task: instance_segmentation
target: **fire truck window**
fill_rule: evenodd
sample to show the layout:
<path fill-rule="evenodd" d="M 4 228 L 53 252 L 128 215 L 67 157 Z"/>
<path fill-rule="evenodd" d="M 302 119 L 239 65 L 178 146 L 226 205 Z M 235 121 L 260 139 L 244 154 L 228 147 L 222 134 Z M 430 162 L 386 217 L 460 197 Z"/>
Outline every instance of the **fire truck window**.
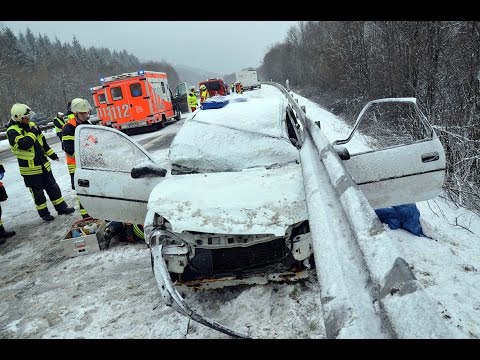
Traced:
<path fill-rule="evenodd" d="M 166 93 L 165 88 L 165 86 L 163 82 L 161 82 L 162 92 L 163 93 L 165 94 Z"/>
<path fill-rule="evenodd" d="M 220 84 L 220 82 L 216 81 L 215 82 L 211 82 L 209 83 L 210 87 L 209 85 L 209 90 L 215 91 L 219 91 L 221 87 Z"/>
<path fill-rule="evenodd" d="M 98 94 L 98 100 L 100 104 L 105 103 L 106 103 L 106 97 L 104 93 L 100 93 L 102 94 Z"/>
<path fill-rule="evenodd" d="M 130 90 L 132 97 L 137 97 L 142 96 L 142 91 L 140 82 L 135 84 L 131 84 L 130 86 Z"/>
<path fill-rule="evenodd" d="M 114 87 L 116 88 L 111 88 L 111 93 L 113 101 L 114 100 L 119 100 L 123 99 L 123 96 L 122 91 L 120 87 Z"/>

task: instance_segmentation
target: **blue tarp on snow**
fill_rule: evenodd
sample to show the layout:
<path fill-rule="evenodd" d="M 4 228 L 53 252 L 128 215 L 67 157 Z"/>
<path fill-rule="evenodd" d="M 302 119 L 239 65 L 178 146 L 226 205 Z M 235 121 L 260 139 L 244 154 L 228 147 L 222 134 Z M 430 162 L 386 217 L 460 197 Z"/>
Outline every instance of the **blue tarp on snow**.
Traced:
<path fill-rule="evenodd" d="M 210 109 L 216 109 L 221 108 L 228 104 L 229 100 L 224 96 L 214 96 L 210 98 L 208 98 L 202 103 L 201 107 L 203 110 Z"/>
<path fill-rule="evenodd" d="M 375 209 L 376 214 L 380 220 L 388 225 L 391 230 L 401 228 L 406 230 L 415 235 L 420 236 L 424 236 L 421 225 L 419 220 L 420 216 L 420 212 L 414 203 L 412 204 L 406 204 L 397 206 L 393 206 L 388 208 L 383 208 Z"/>

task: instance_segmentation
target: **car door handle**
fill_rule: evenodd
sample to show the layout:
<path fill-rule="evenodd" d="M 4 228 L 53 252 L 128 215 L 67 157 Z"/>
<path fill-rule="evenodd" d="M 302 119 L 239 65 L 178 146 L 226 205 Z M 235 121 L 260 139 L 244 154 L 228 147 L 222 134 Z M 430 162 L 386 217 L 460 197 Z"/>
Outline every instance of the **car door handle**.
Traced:
<path fill-rule="evenodd" d="M 78 185 L 81 187 L 89 187 L 89 180 L 79 179 L 78 180 Z"/>
<path fill-rule="evenodd" d="M 439 160 L 439 153 L 437 152 L 433 152 L 431 153 L 426 153 L 421 155 L 421 158 L 423 163 L 435 161 Z"/>

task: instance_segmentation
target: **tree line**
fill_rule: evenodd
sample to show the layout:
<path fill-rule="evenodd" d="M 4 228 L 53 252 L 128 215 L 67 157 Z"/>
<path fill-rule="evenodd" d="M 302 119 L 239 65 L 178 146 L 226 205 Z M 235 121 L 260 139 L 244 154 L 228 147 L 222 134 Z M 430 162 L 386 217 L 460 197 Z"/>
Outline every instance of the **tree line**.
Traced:
<path fill-rule="evenodd" d="M 100 78 L 139 70 L 162 71 L 168 74 L 170 84 L 176 85 L 179 81 L 179 76 L 173 67 L 165 61 L 156 61 L 142 62 L 135 56 L 124 51 L 111 51 L 107 48 L 99 48 L 92 46 L 87 49 L 74 37 L 72 43 L 62 42 L 57 37 L 52 41 L 47 35 L 41 35 L 35 36 L 29 28 L 16 35 L 9 28 L 4 27 L 0 28 L 0 113 L 3 125 L 9 121 L 11 105 L 18 102 L 27 104 L 36 112 L 53 118 L 58 111 L 66 112 L 68 102 L 77 97 L 85 98 L 92 102 L 91 87 L 100 85 Z"/>
<path fill-rule="evenodd" d="M 447 158 L 447 173 L 444 189 L 447 196 L 458 204 L 479 212 L 480 208 L 480 83 L 480 22 L 476 21 L 309 21 L 298 23 L 290 28 L 283 42 L 272 45 L 264 56 L 262 65 L 258 70 L 262 79 L 285 83 L 286 79 L 295 90 L 345 119 L 353 120 L 367 102 L 374 99 L 393 97 L 415 97 L 420 107 L 434 127 L 445 149 Z"/>
<path fill-rule="evenodd" d="M 479 111 L 480 41 L 480 21 L 306 21 L 290 27 L 283 42 L 272 45 L 264 56 L 262 66 L 257 70 L 261 80 L 271 80 L 284 84 L 287 79 L 296 91 L 346 119 L 352 120 L 369 100 L 387 97 L 415 97 L 443 143 L 447 156 L 447 175 L 444 187 L 446 194 L 458 204 L 480 211 L 480 115 Z M 46 35 L 34 35 L 30 29 L 16 35 L 8 28 L 2 27 L 0 33 L 0 114 L 4 124 L 10 120 L 10 107 L 17 102 L 27 103 L 34 111 L 53 117 L 57 111 L 66 111 L 67 103 L 77 96 L 91 100 L 90 87 L 100 85 L 100 77 L 114 75 L 141 69 L 166 72 L 172 85 L 180 82 L 177 71 L 165 61 L 141 62 L 136 56 L 125 51 L 111 51 L 107 48 L 85 47 L 74 37 L 71 43 L 52 40 Z"/>

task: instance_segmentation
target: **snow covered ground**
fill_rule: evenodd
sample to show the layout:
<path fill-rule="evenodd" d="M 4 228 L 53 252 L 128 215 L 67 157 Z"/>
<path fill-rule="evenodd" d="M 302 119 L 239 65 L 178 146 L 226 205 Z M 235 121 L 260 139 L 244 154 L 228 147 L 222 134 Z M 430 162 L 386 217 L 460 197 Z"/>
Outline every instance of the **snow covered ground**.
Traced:
<path fill-rule="evenodd" d="M 188 319 L 164 305 L 151 269 L 149 249 L 143 244 L 113 243 L 108 250 L 84 256 L 65 258 L 60 242 L 73 222 L 81 218 L 77 209 L 74 214 L 57 216 L 49 201 L 49 208 L 56 219 L 48 224 L 39 218 L 30 195 L 19 174 L 16 158 L 11 158 L 3 163 L 7 171 L 3 180 L 10 198 L 1 204 L 3 213 L 2 217 L 6 230 L 15 230 L 17 234 L 0 247 L 0 338 L 176 338 L 228 338 L 226 336 Z M 403 230 L 388 230 L 389 234 L 395 241 L 429 296 L 433 299 L 446 325 L 458 329 L 464 338 L 480 338 L 480 219 L 472 213 L 438 197 L 429 201 L 418 203 L 424 233 L 431 238 L 417 237 Z M 319 285 L 312 269 L 310 279 L 304 283 L 238 287 L 185 294 L 188 300 L 200 313 L 229 327 L 258 338 L 326 338 L 325 329 L 321 312 Z M 307 115 L 321 121 L 323 131 L 330 140 L 346 137 L 350 128 L 340 119 L 304 98 L 298 96 L 300 105 L 306 105 Z M 52 161 L 53 172 L 68 204 L 76 206 L 65 161 L 65 157 L 59 143 L 52 145 L 61 161 Z M 156 132 L 132 136 L 148 147 L 177 131 L 183 120 Z M 167 166 L 167 148 L 153 152 L 155 158 Z M 2 140 L 0 150 L 9 147 Z M 360 142 L 353 146 L 364 146 Z"/>

